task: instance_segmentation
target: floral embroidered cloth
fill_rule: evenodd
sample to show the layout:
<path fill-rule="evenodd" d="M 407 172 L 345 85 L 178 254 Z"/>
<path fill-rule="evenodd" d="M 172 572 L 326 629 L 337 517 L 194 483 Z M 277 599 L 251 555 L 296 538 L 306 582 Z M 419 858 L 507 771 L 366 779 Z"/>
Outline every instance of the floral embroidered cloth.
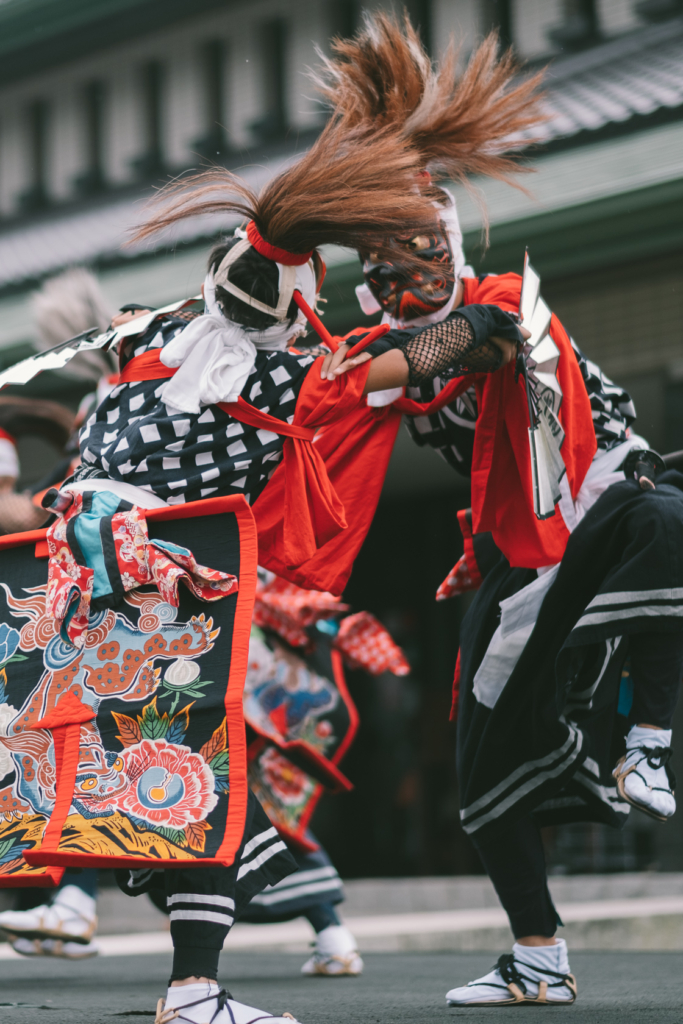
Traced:
<path fill-rule="evenodd" d="M 47 532 L 49 559 L 46 613 L 55 619 L 61 639 L 77 648 L 83 647 L 91 614 L 119 603 L 125 593 L 143 585 L 154 584 L 165 602 L 176 609 L 179 605 L 178 584 L 182 581 L 196 598 L 208 602 L 218 600 L 238 590 L 238 581 L 235 576 L 200 565 L 188 548 L 160 540 L 150 540 L 144 510 L 125 502 L 110 492 L 87 492 L 73 495 L 73 501 L 58 516 Z"/>
<path fill-rule="evenodd" d="M 366 611 L 348 615 L 349 607 L 330 593 L 305 590 L 260 569 L 243 702 L 245 721 L 257 737 L 249 742 L 249 783 L 275 828 L 299 850 L 310 851 L 318 848 L 307 827 L 324 789 L 341 790 L 352 788 L 338 767 L 354 738 L 359 716 L 345 684 L 343 664 L 377 675 L 387 671 L 405 676 L 410 670 L 405 656 L 379 621 Z"/>
<path fill-rule="evenodd" d="M 79 574 L 87 567 L 92 612 L 81 646 L 62 640 L 53 607 L 47 608 L 49 552 L 29 534 L 0 543 L 0 887 L 56 882 L 64 867 L 139 868 L 230 864 L 244 839 L 248 790 L 242 705 L 256 578 L 257 537 L 253 513 L 240 494 L 145 513 L 149 532 L 137 529 L 137 519 L 110 495 L 108 506 L 83 500 L 55 533 L 72 555 Z M 159 585 L 124 589 L 121 572 L 154 582 L 156 555 L 182 554 L 191 571 L 170 559 Z M 217 581 L 240 581 L 224 599 L 208 605 L 196 593 L 222 594 L 195 570 L 196 563 L 218 567 Z M 175 570 L 189 574 L 193 585 L 174 586 Z M 137 556 L 122 557 L 126 544 L 136 545 Z"/>

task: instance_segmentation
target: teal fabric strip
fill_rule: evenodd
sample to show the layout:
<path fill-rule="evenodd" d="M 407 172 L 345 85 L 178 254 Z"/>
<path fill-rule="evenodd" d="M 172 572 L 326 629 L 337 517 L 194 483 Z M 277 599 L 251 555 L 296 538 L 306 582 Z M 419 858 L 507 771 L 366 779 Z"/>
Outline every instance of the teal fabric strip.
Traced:
<path fill-rule="evenodd" d="M 88 567 L 94 570 L 93 591 L 93 599 L 105 595 L 112 594 L 112 589 L 106 569 L 100 534 L 100 521 L 105 516 L 114 514 L 122 501 L 119 497 L 108 491 L 99 491 L 94 493 L 90 512 L 81 512 L 74 520 L 74 530 Z"/>

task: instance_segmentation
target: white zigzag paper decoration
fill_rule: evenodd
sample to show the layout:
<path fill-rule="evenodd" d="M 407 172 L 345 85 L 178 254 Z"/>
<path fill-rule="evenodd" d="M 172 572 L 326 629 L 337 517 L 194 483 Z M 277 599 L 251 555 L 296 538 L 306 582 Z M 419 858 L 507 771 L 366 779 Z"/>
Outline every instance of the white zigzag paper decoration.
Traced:
<path fill-rule="evenodd" d="M 566 471 L 561 452 L 565 434 L 558 418 L 563 396 L 557 373 L 560 351 L 548 333 L 551 319 L 551 311 L 540 295 L 540 277 L 530 264 L 527 251 L 525 261 L 519 311 L 521 325 L 531 332 L 531 336 L 524 344 L 522 352 L 526 365 L 526 377 L 530 419 L 529 436 L 532 472 L 534 512 L 538 519 L 545 519 L 555 515 L 555 507 L 561 496 L 560 482 Z"/>

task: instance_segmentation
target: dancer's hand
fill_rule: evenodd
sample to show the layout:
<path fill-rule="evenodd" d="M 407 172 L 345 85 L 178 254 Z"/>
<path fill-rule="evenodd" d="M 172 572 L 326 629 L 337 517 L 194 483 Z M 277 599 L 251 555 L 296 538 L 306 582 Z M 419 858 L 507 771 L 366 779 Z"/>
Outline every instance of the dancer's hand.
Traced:
<path fill-rule="evenodd" d="M 352 346 L 345 344 L 341 344 L 336 353 L 332 353 L 325 357 L 321 370 L 321 379 L 327 379 L 331 380 L 373 358 L 370 353 L 363 351 L 356 356 L 349 360 L 345 360 L 345 356 Z"/>
<path fill-rule="evenodd" d="M 111 325 L 113 328 L 117 328 L 128 322 L 140 317 L 148 314 L 153 311 L 146 309 L 132 310 L 134 311 L 129 310 L 118 314 L 112 318 Z"/>
<path fill-rule="evenodd" d="M 508 340 L 497 336 L 491 336 L 489 340 L 498 347 L 502 355 L 502 359 L 500 368 L 515 360 L 517 356 L 518 348 L 517 343 Z M 519 329 L 525 341 L 532 335 L 525 327 L 520 327 Z"/>
<path fill-rule="evenodd" d="M 362 352 L 350 360 L 345 361 L 345 356 L 352 346 L 345 344 L 341 344 L 336 352 L 328 354 L 324 359 L 321 369 L 321 379 L 325 380 L 327 379 L 331 380 L 343 373 L 363 363 L 372 358 L 370 354 L 366 352 Z"/>

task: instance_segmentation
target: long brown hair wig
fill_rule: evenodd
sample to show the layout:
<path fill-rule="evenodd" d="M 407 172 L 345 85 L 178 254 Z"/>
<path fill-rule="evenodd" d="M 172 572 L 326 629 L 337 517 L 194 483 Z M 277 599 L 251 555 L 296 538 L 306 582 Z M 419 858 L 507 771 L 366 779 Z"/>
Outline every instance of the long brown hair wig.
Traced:
<path fill-rule="evenodd" d="M 458 51 L 452 39 L 440 64 L 434 67 L 406 13 L 402 23 L 389 13 L 365 13 L 363 28 L 352 39 L 337 39 L 332 43 L 333 58 L 319 54 L 322 64 L 312 78 L 336 119 L 350 129 L 391 127 L 398 131 L 406 145 L 420 153 L 423 168 L 438 176 L 464 182 L 471 175 L 486 175 L 516 184 L 511 175 L 527 168 L 519 167 L 519 144 L 516 149 L 510 139 L 529 136 L 542 119 L 539 89 L 542 73 L 520 78 L 511 52 L 500 55 L 497 33 L 491 33 L 472 55 L 463 72 L 458 74 Z"/>
<path fill-rule="evenodd" d="M 419 152 L 405 143 L 400 131 L 389 125 L 377 129 L 363 124 L 353 127 L 333 117 L 311 148 L 297 161 L 270 179 L 258 193 L 238 176 L 223 168 L 215 167 L 160 189 L 149 218 L 135 233 L 135 242 L 190 216 L 231 213 L 254 221 L 262 237 L 272 245 L 300 255 L 324 244 L 334 244 L 389 256 L 395 251 L 393 236 L 404 230 L 407 221 L 427 230 L 433 227 L 437 219 L 433 203 L 438 194 L 437 188 L 416 189 L 415 183 L 423 161 Z"/>

